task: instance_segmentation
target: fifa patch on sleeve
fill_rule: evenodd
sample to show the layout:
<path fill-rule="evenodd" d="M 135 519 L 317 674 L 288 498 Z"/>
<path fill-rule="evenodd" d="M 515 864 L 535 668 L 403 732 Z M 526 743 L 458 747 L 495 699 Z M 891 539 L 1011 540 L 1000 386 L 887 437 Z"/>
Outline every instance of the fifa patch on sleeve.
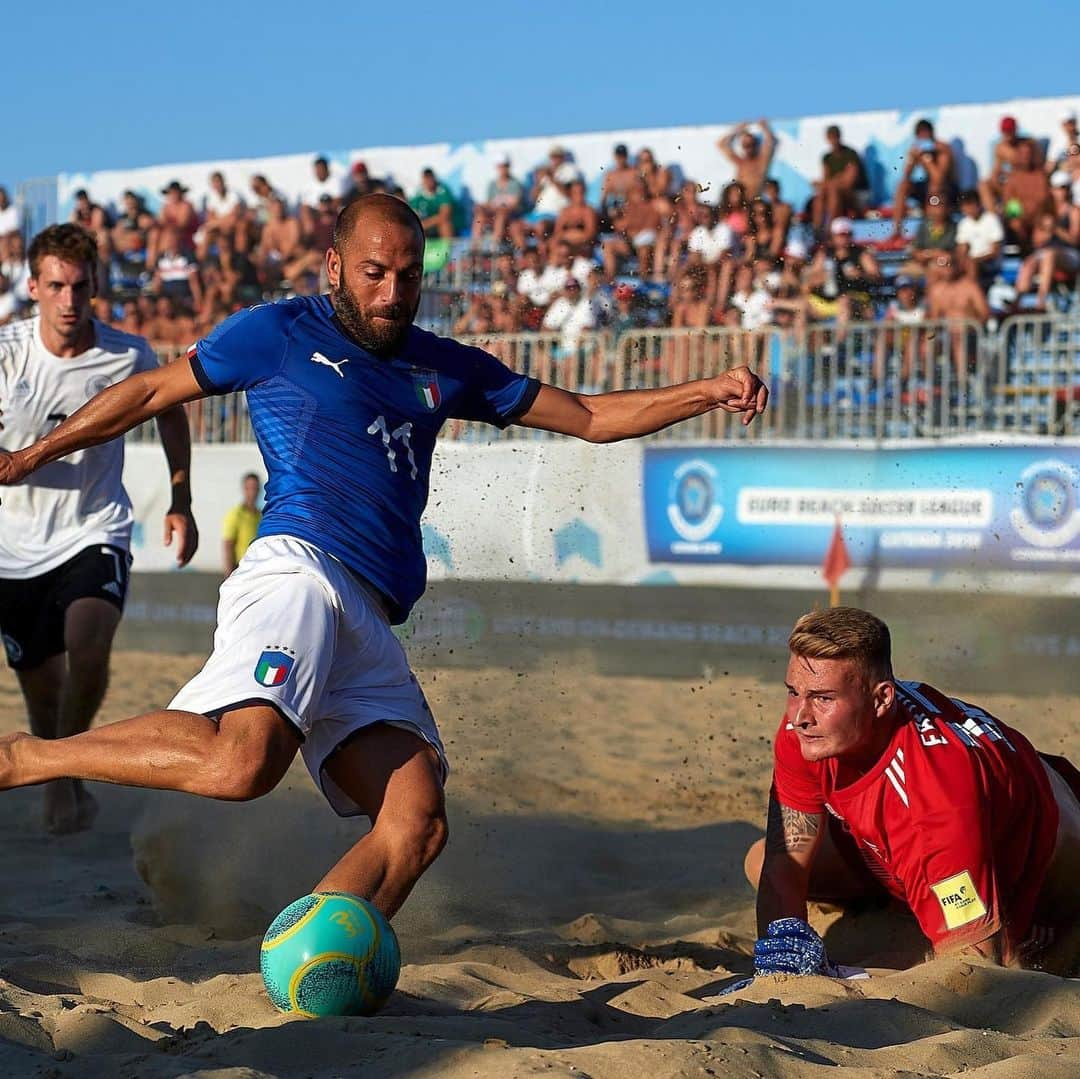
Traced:
<path fill-rule="evenodd" d="M 943 912 L 947 929 L 951 930 L 961 927 L 986 916 L 987 910 L 976 889 L 969 871 L 966 870 L 932 885 L 931 888 L 938 900 Z"/>

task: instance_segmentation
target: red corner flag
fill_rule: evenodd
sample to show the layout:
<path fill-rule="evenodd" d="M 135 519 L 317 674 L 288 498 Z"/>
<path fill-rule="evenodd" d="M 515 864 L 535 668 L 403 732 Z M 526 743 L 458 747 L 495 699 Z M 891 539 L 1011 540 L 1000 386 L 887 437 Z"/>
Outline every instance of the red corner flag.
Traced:
<path fill-rule="evenodd" d="M 839 583 L 842 576 L 852 565 L 844 539 L 839 514 L 836 521 L 832 537 L 822 565 L 822 572 L 830 590 L 830 606 L 835 607 L 839 605 Z"/>

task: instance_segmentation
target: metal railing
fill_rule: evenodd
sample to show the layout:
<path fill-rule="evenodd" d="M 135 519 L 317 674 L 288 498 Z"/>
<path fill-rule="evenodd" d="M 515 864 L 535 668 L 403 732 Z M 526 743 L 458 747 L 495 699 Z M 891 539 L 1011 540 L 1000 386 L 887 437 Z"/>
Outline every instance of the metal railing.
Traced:
<path fill-rule="evenodd" d="M 634 331 L 617 337 L 608 332 L 585 333 L 572 343 L 555 333 L 525 333 L 460 338 L 487 351 L 514 370 L 568 390 L 589 393 L 660 386 L 713 375 L 732 365 L 747 364 L 769 383 L 772 397 L 764 417 L 745 430 L 737 418 L 717 410 L 657 433 L 655 440 L 718 440 L 934 438 L 961 434 L 1012 433 L 1033 436 L 1080 435 L 1080 319 L 1035 316 L 1009 318 L 998 330 L 989 330 L 974 322 L 864 323 L 813 326 L 803 332 L 769 329 L 752 332 L 732 329 Z M 245 395 L 239 392 L 186 405 L 195 442 L 217 443 L 253 440 Z M 502 432 L 472 421 L 449 420 L 442 437 L 470 441 L 559 437 L 514 425 Z M 153 425 L 144 425 L 130 436 L 137 442 L 153 436 Z M 158 349 L 163 363 L 175 358 L 181 349 Z"/>

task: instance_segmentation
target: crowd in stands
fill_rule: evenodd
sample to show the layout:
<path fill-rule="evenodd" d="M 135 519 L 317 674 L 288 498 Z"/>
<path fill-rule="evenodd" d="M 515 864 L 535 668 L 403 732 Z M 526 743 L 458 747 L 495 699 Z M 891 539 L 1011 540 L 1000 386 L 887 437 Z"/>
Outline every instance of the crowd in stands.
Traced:
<path fill-rule="evenodd" d="M 97 205 L 84 190 L 77 193 L 71 219 L 96 234 L 100 256 L 98 316 L 163 345 L 185 345 L 233 311 L 262 299 L 324 289 L 323 259 L 339 209 L 357 195 L 384 190 L 410 201 L 433 245 L 444 244 L 451 267 L 434 280 L 445 293 L 453 332 L 472 335 L 545 330 L 559 333 L 569 345 L 586 330 L 626 331 L 646 327 L 793 327 L 874 319 L 903 322 L 928 317 L 986 320 L 1018 310 L 1053 311 L 1072 301 L 1080 268 L 1080 136 L 1075 115 L 1067 115 L 1059 132 L 1025 132 L 1014 117 L 1003 117 L 989 173 L 974 187 L 960 189 L 953 150 L 924 118 L 915 125 L 892 205 L 873 205 L 866 164 L 835 125 L 823 132 L 821 171 L 806 205 L 792 206 L 770 171 L 776 140 L 767 120 L 738 124 L 716 147 L 735 172 L 714 203 L 702 197 L 708 189 L 644 147 L 615 146 L 597 200 L 590 201 L 583 176 L 563 146 L 552 146 L 548 158 L 520 177 L 509 159 L 500 160 L 482 200 L 464 206 L 431 168 L 423 170 L 411 197 L 357 161 L 346 178 L 321 157 L 313 161 L 311 181 L 294 203 L 275 192 L 272 176 L 254 175 L 245 191 L 232 190 L 217 171 L 201 207 L 179 181 L 167 184 L 155 214 L 130 190 L 114 208 Z M 0 188 L 0 323 L 27 309 L 26 268 L 16 211 Z"/>

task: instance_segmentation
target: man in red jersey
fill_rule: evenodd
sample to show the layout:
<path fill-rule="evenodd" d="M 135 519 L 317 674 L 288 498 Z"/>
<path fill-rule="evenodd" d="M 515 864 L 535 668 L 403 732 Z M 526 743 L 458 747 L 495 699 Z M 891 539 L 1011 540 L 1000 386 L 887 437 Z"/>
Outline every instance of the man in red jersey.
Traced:
<path fill-rule="evenodd" d="M 746 858 L 746 875 L 758 889 L 755 973 L 835 973 L 816 934 L 806 923 L 808 898 L 842 902 L 875 895 L 890 895 L 910 907 L 937 956 L 971 950 L 995 961 L 1075 973 L 1080 905 L 1080 774 L 1066 760 L 1039 755 L 1024 736 L 975 705 L 953 699 L 923 683 L 893 678 L 889 629 L 879 618 L 856 608 L 836 608 L 803 615 L 789 637 L 788 705 L 774 743 L 774 773 L 765 838 L 752 846 Z"/>

